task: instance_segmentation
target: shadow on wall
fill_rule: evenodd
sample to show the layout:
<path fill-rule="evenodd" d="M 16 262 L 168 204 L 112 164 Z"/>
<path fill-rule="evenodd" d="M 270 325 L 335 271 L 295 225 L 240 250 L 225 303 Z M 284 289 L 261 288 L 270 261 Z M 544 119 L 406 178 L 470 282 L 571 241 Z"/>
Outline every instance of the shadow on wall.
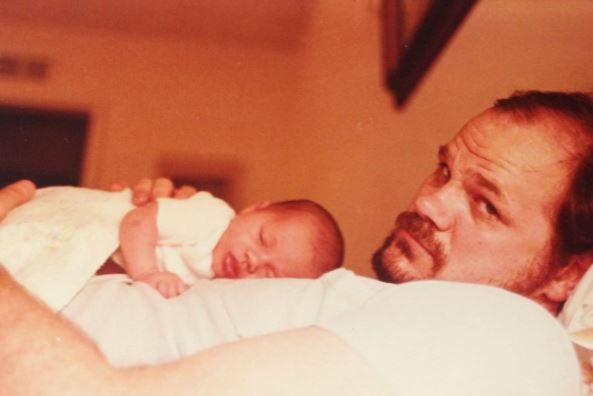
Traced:
<path fill-rule="evenodd" d="M 167 156 L 162 158 L 158 163 L 158 170 L 157 174 L 170 178 L 177 185 L 190 185 L 202 191 L 207 191 L 229 203 L 233 207 L 238 207 L 237 196 L 237 184 L 241 177 L 243 168 L 240 163 L 233 159 L 229 158 L 191 158 L 176 156 Z"/>

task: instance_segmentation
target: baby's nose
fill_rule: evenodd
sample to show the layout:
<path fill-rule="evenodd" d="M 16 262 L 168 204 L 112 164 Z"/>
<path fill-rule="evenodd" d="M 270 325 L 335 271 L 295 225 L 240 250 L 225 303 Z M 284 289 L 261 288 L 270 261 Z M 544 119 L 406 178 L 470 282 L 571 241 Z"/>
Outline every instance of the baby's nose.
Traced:
<path fill-rule="evenodd" d="M 265 254 L 252 250 L 248 252 L 247 257 L 245 269 L 248 273 L 253 275 L 258 274 L 258 270 L 259 271 L 266 267 L 268 260 Z"/>
<path fill-rule="evenodd" d="M 244 269 L 247 273 L 252 274 L 257 270 L 259 259 L 256 253 L 252 250 L 248 250 L 246 253 L 246 259 Z"/>

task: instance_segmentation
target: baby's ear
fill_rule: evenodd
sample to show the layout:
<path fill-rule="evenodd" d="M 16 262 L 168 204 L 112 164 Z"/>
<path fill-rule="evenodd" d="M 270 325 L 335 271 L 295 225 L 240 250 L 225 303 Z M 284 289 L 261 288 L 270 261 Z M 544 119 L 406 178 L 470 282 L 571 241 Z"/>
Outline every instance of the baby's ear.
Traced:
<path fill-rule="evenodd" d="M 270 200 L 266 200 L 258 203 L 253 204 L 243 209 L 240 213 L 247 213 L 259 210 L 264 209 L 271 205 L 272 202 Z"/>

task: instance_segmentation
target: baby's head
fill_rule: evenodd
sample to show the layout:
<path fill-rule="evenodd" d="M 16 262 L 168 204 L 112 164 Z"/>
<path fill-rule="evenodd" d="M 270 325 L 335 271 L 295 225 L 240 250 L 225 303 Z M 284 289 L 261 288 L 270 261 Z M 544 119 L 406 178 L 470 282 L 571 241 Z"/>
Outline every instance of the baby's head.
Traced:
<path fill-rule="evenodd" d="M 212 267 L 217 278 L 272 278 L 277 277 L 316 278 L 324 273 L 341 266 L 344 248 L 343 237 L 336 222 L 329 212 L 315 202 L 308 200 L 292 200 L 279 202 L 265 202 L 251 206 L 237 214 L 225 231 L 214 249 Z"/>

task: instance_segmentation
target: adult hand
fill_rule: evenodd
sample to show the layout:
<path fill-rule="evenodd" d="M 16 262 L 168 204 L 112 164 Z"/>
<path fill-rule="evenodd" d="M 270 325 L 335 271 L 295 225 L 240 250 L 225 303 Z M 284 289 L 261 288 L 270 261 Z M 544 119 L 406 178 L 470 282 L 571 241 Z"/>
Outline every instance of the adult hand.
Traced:
<path fill-rule="evenodd" d="M 35 192 L 36 187 L 35 187 L 34 183 L 28 180 L 21 180 L 3 187 L 0 191 L 0 220 L 4 218 L 11 210 L 31 199 Z"/>
<path fill-rule="evenodd" d="M 141 206 L 153 201 L 157 198 L 164 197 L 169 197 L 181 199 L 188 198 L 196 193 L 197 191 L 194 187 L 186 185 L 176 187 L 170 179 L 164 178 L 151 179 L 149 178 L 144 178 L 137 182 L 132 188 L 133 194 L 132 201 L 134 205 Z M 126 185 L 121 183 L 114 183 L 109 188 L 110 191 L 119 191 L 126 187 Z"/>

